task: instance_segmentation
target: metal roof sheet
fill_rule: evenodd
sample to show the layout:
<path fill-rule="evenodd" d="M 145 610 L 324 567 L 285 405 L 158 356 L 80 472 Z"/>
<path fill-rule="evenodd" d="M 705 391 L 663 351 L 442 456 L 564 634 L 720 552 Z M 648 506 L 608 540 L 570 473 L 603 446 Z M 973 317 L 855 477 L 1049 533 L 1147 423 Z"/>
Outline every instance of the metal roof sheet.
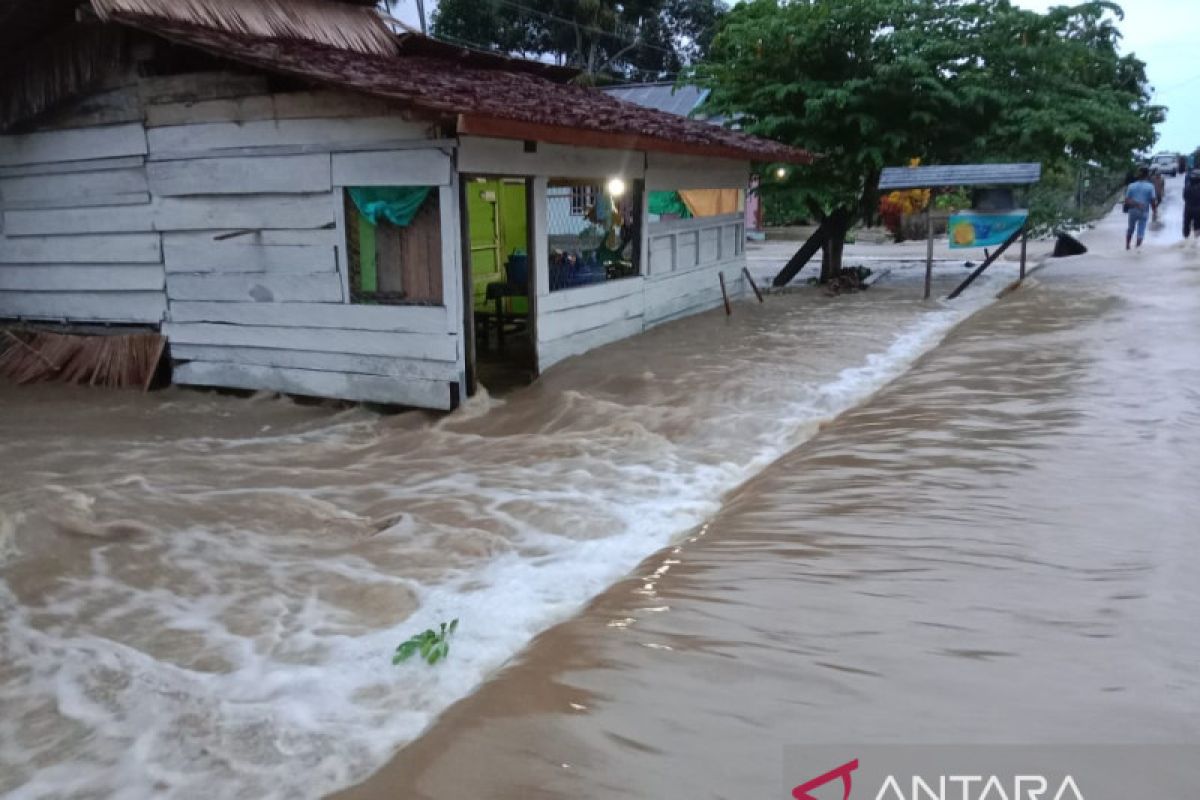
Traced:
<path fill-rule="evenodd" d="M 946 186 L 1009 185 L 1025 185 L 1037 183 L 1041 176 L 1041 163 L 1013 163 L 1007 164 L 942 165 L 929 166 L 885 168 L 881 174 L 879 189 L 885 191 Z"/>
<path fill-rule="evenodd" d="M 624 101 L 682 116 L 689 116 L 707 97 L 710 90 L 692 85 L 677 86 L 671 83 L 646 83 L 602 88 L 605 93 Z"/>

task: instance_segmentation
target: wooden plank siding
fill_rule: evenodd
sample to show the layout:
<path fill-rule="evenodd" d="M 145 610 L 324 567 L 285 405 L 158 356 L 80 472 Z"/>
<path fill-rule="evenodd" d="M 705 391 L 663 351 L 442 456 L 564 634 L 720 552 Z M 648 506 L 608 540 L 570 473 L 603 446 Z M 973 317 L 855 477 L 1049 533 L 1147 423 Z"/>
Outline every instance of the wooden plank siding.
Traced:
<path fill-rule="evenodd" d="M 641 332 L 667 321 L 721 306 L 722 302 L 718 273 L 723 271 L 730 296 L 737 299 L 746 291 L 741 270 L 745 263 L 741 215 L 724 216 L 648 224 L 644 276 L 552 292 L 546 291 L 538 297 L 538 365 L 544 370 L 560 360 Z"/>
<path fill-rule="evenodd" d="M 205 322 L 247 326 L 305 327 L 312 329 L 337 328 L 366 331 L 447 334 L 443 309 L 433 306 L 406 306 L 333 304 L 321 303 L 257 304 L 193 301 L 173 301 L 171 305 L 172 320 L 176 322 Z"/>
<path fill-rule="evenodd" d="M 43 175 L 0 178 L 0 199 L 6 208 L 12 208 L 14 203 L 37 204 L 41 207 L 49 207 L 44 203 L 74 202 L 84 198 L 117 196 L 149 192 L 145 168 L 139 163 L 136 167 L 112 169 L 104 169 L 60 175 Z"/>
<path fill-rule="evenodd" d="M 427 126 L 393 114 L 386 104 L 346 93 L 300 92 L 284 94 L 233 95 L 194 102 L 151 103 L 147 109 L 149 187 L 155 198 L 155 229 L 162 234 L 168 305 L 167 333 L 178 382 L 277 391 L 449 409 L 452 385 L 463 375 L 459 335 L 434 290 L 446 281 L 438 220 L 429 221 L 419 242 L 400 236 L 397 247 L 419 250 L 422 263 L 437 263 L 436 283 L 407 271 L 399 277 L 406 292 L 421 294 L 431 305 L 358 305 L 347 302 L 344 223 L 339 212 L 344 185 L 449 185 L 452 161 L 443 148 L 415 147 L 428 137 Z"/>
<path fill-rule="evenodd" d="M 159 264 L 108 264 L 104 265 L 52 264 L 22 265 L 0 264 L 0 291 L 78 292 L 83 291 L 105 292 L 124 291 L 164 291 L 164 274 Z"/>
<path fill-rule="evenodd" d="M 144 155 L 148 152 L 145 130 L 140 122 L 125 124 L 42 132 L 0 137 L 0 166 L 10 166 L 92 160 L 96 159 Z"/>
<path fill-rule="evenodd" d="M 202 273 L 218 272 L 223 273 L 274 273 L 305 274 L 337 271 L 336 245 L 287 245 L 243 244 L 242 240 L 250 237 L 222 240 L 214 239 L 210 233 L 202 239 L 178 239 L 172 234 L 166 234 L 163 241 L 164 263 L 167 272 Z"/>
<path fill-rule="evenodd" d="M 0 291 L 0 319 L 25 319 L 38 320 L 136 323 L 157 325 L 165 313 L 166 305 L 163 291 L 157 290 L 144 292 L 123 291 L 119 292 L 106 292 L 84 291 L 72 292 Z"/>
<path fill-rule="evenodd" d="M 365 331 L 356 329 L 346 329 L 232 325 L 228 324 L 167 322 L 163 327 L 172 343 L 237 347 L 259 347 L 273 349 L 368 355 L 456 363 L 457 338 L 446 334 Z"/>
<path fill-rule="evenodd" d="M 73 236 L 83 234 L 98 234 L 151 232 L 156 230 L 154 204 L 143 203 L 125 206 L 8 210 L 4 211 L 4 231 L 6 236 L 12 238 L 31 236 Z"/>
<path fill-rule="evenodd" d="M 424 149 L 408 151 L 335 153 L 332 158 L 332 183 L 338 187 L 359 186 L 449 186 L 452 168 L 450 157 L 444 152 Z"/>
<path fill-rule="evenodd" d="M 20 237 L 0 236 L 0 264 L 66 263 L 89 264 L 152 263 L 161 265 L 161 248 L 159 237 L 152 233 L 131 233 L 133 234 Z"/>
<path fill-rule="evenodd" d="M 71 161 L 28 164 L 0 167 L 0 178 L 9 178 L 36 175 L 61 175 L 142 167 L 147 162 L 143 155 L 108 158 L 99 158 L 82 161 Z"/>
<path fill-rule="evenodd" d="M 196 361 L 190 361 L 176 366 L 174 376 L 176 383 L 274 391 L 285 393 L 371 402 L 390 403 L 448 411 L 451 407 L 451 388 L 447 382 L 424 380 L 410 376 L 396 377 L 336 372 Z"/>
<path fill-rule="evenodd" d="M 334 372 L 340 371 L 353 373 L 386 376 L 396 378 L 412 377 L 424 380 L 451 382 L 458 379 L 454 363 L 397 357 L 251 347 L 206 346 L 174 343 L 171 348 L 174 359 L 185 361 L 201 361 Z"/>
<path fill-rule="evenodd" d="M 84 322 L 160 324 L 166 310 L 161 245 L 154 228 L 145 164 L 148 147 L 133 76 L 123 76 L 96 92 L 66 104 L 38 121 L 38 131 L 0 138 L 0 318 Z"/>
<path fill-rule="evenodd" d="M 357 143 L 426 138 L 427 125 L 405 120 L 398 116 L 383 117 L 267 120 L 248 122 L 217 122 L 180 125 L 148 129 L 147 134 L 151 159 L 167 160 L 194 154 L 218 153 L 222 150 L 255 147 L 271 147 L 283 145 L 318 145 L 334 151 L 340 143 Z"/>
<path fill-rule="evenodd" d="M 146 110 L 146 127 L 161 127 L 211 122 L 246 122 L 266 120 L 330 117 L 386 116 L 390 110 L 385 101 L 363 95 L 329 91 L 301 91 L 282 94 L 267 94 L 265 81 L 251 86 L 245 86 L 233 96 L 215 97 L 202 100 L 175 102 L 168 96 L 154 99 Z M 213 77 L 208 94 L 222 93 L 220 77 Z M 246 89 L 263 93 L 246 93 Z"/>
<path fill-rule="evenodd" d="M 341 303 L 343 299 L 340 276 L 333 272 L 319 274 L 298 275 L 290 274 L 191 274 L 169 273 L 167 277 L 168 297 L 171 301 L 195 301 L 250 302 L 258 304 L 300 302 L 313 303 Z"/>
<path fill-rule="evenodd" d="M 152 162 L 148 168 L 149 183 L 154 195 L 161 197 L 200 195 L 259 194 L 293 194 L 329 192 L 332 186 L 330 174 L 330 156 L 323 154 L 264 158 L 244 157 Z"/>
<path fill-rule="evenodd" d="M 458 287 L 458 252 L 444 252 L 446 237 L 457 237 L 456 203 L 446 203 L 453 181 L 453 142 L 432 141 L 433 127 L 404 118 L 388 103 L 343 91 L 270 92 L 263 76 L 215 73 L 151 78 L 125 77 L 126 84 L 80 99 L 49 120 L 56 129 L 0 138 L 0 316 L 53 320 L 160 323 L 170 342 L 178 382 L 448 408 L 463 374 L 458 310 L 439 305 L 447 287 Z M 337 212 L 344 185 L 429 185 L 439 187 L 439 202 L 415 236 L 400 240 L 401 262 L 437 265 L 433 271 L 407 271 L 400 277 L 406 291 L 424 298 L 423 306 L 348 304 L 339 252 L 346 247 Z"/>

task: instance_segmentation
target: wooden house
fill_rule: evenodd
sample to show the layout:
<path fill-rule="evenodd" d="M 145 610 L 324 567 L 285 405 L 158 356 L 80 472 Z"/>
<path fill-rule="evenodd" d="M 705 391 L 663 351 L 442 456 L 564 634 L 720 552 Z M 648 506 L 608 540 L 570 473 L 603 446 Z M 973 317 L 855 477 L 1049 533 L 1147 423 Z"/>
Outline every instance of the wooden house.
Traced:
<path fill-rule="evenodd" d="M 751 162 L 804 162 L 805 151 L 630 103 L 572 83 L 570 70 L 466 50 L 389 28 L 368 3 L 326 0 L 11 0 L 0 15 L 0 320 L 161 330 L 167 336 L 175 383 L 265 390 L 441 409 L 454 408 L 493 362 L 512 362 L 533 376 L 560 360 L 720 303 L 719 271 L 735 295 L 742 287 L 744 223 L 740 212 L 651 222 L 644 202 L 649 191 L 745 189 Z M 550 218 L 561 205 L 568 218 Z"/>

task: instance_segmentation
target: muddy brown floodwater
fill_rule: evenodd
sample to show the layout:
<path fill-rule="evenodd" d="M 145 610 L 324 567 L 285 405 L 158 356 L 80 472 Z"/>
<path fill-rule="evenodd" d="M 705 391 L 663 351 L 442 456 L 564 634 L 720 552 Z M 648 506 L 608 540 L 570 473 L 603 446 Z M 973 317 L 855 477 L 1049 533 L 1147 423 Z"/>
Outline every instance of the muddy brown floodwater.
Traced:
<path fill-rule="evenodd" d="M 717 513 L 723 496 L 898 374 L 974 309 L 989 302 L 988 290 L 952 305 L 920 301 L 919 276 L 900 276 L 867 292 L 834 299 L 810 290 L 689 318 L 558 365 L 536 384 L 499 400 L 477 397 L 452 416 L 418 413 L 383 416 L 364 408 L 309 407 L 269 395 L 249 399 L 175 389 L 149 395 L 50 386 L 0 388 L 0 791 L 16 798 L 312 798 L 362 780 L 546 628 L 569 617 L 656 551 Z M 449 659 L 434 670 L 418 662 L 392 666 L 392 650 L 412 634 L 456 617 L 461 621 Z M 965 272 L 961 265 L 944 268 L 938 282 L 947 289 Z"/>
<path fill-rule="evenodd" d="M 1178 242 L 1176 203 L 1140 255 L 1119 251 L 1123 219 L 1112 217 L 1086 238 L 1094 253 L 1047 266 L 1017 291 L 969 319 L 907 373 L 734 492 L 716 516 L 679 544 L 662 550 L 576 617 L 538 637 L 518 660 L 452 709 L 372 780 L 338 798 L 779 798 L 783 746 L 801 743 L 1200 742 L 1200 587 L 1200 251 Z"/>
<path fill-rule="evenodd" d="M 1173 245 L 1174 220 L 1137 260 L 1108 250 L 1121 232 L 1101 228 L 1091 240 L 1097 254 L 1048 267 L 1000 302 L 991 302 L 1014 268 L 1003 264 L 955 303 L 920 301 L 921 272 L 899 269 L 868 292 L 831 299 L 807 290 L 683 320 L 559 365 L 535 385 L 498 401 L 480 397 L 452 416 L 303 406 L 278 397 L 238 398 L 178 389 L 150 395 L 43 387 L 0 387 L 0 794 L 15 798 L 309 798 L 359 784 L 347 798 L 773 797 L 785 743 L 842 741 L 1195 740 L 1200 726 L 1195 629 L 1200 433 L 1200 253 Z M 391 665 L 392 649 L 410 634 L 453 617 L 461 620 L 448 661 Z M 935 289 L 943 296 L 965 273 L 961 265 L 941 264 Z"/>

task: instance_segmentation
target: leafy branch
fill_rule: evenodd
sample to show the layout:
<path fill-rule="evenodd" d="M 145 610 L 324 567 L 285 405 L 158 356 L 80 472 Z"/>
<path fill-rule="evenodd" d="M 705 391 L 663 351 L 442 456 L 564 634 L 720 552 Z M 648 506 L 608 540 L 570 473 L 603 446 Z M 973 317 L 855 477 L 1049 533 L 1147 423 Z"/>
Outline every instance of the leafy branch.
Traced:
<path fill-rule="evenodd" d="M 449 653 L 449 637 L 456 631 L 458 624 L 457 618 L 448 623 L 442 622 L 438 631 L 428 629 L 411 637 L 397 647 L 392 664 L 397 665 L 417 654 L 429 664 L 433 665 L 447 657 Z"/>

